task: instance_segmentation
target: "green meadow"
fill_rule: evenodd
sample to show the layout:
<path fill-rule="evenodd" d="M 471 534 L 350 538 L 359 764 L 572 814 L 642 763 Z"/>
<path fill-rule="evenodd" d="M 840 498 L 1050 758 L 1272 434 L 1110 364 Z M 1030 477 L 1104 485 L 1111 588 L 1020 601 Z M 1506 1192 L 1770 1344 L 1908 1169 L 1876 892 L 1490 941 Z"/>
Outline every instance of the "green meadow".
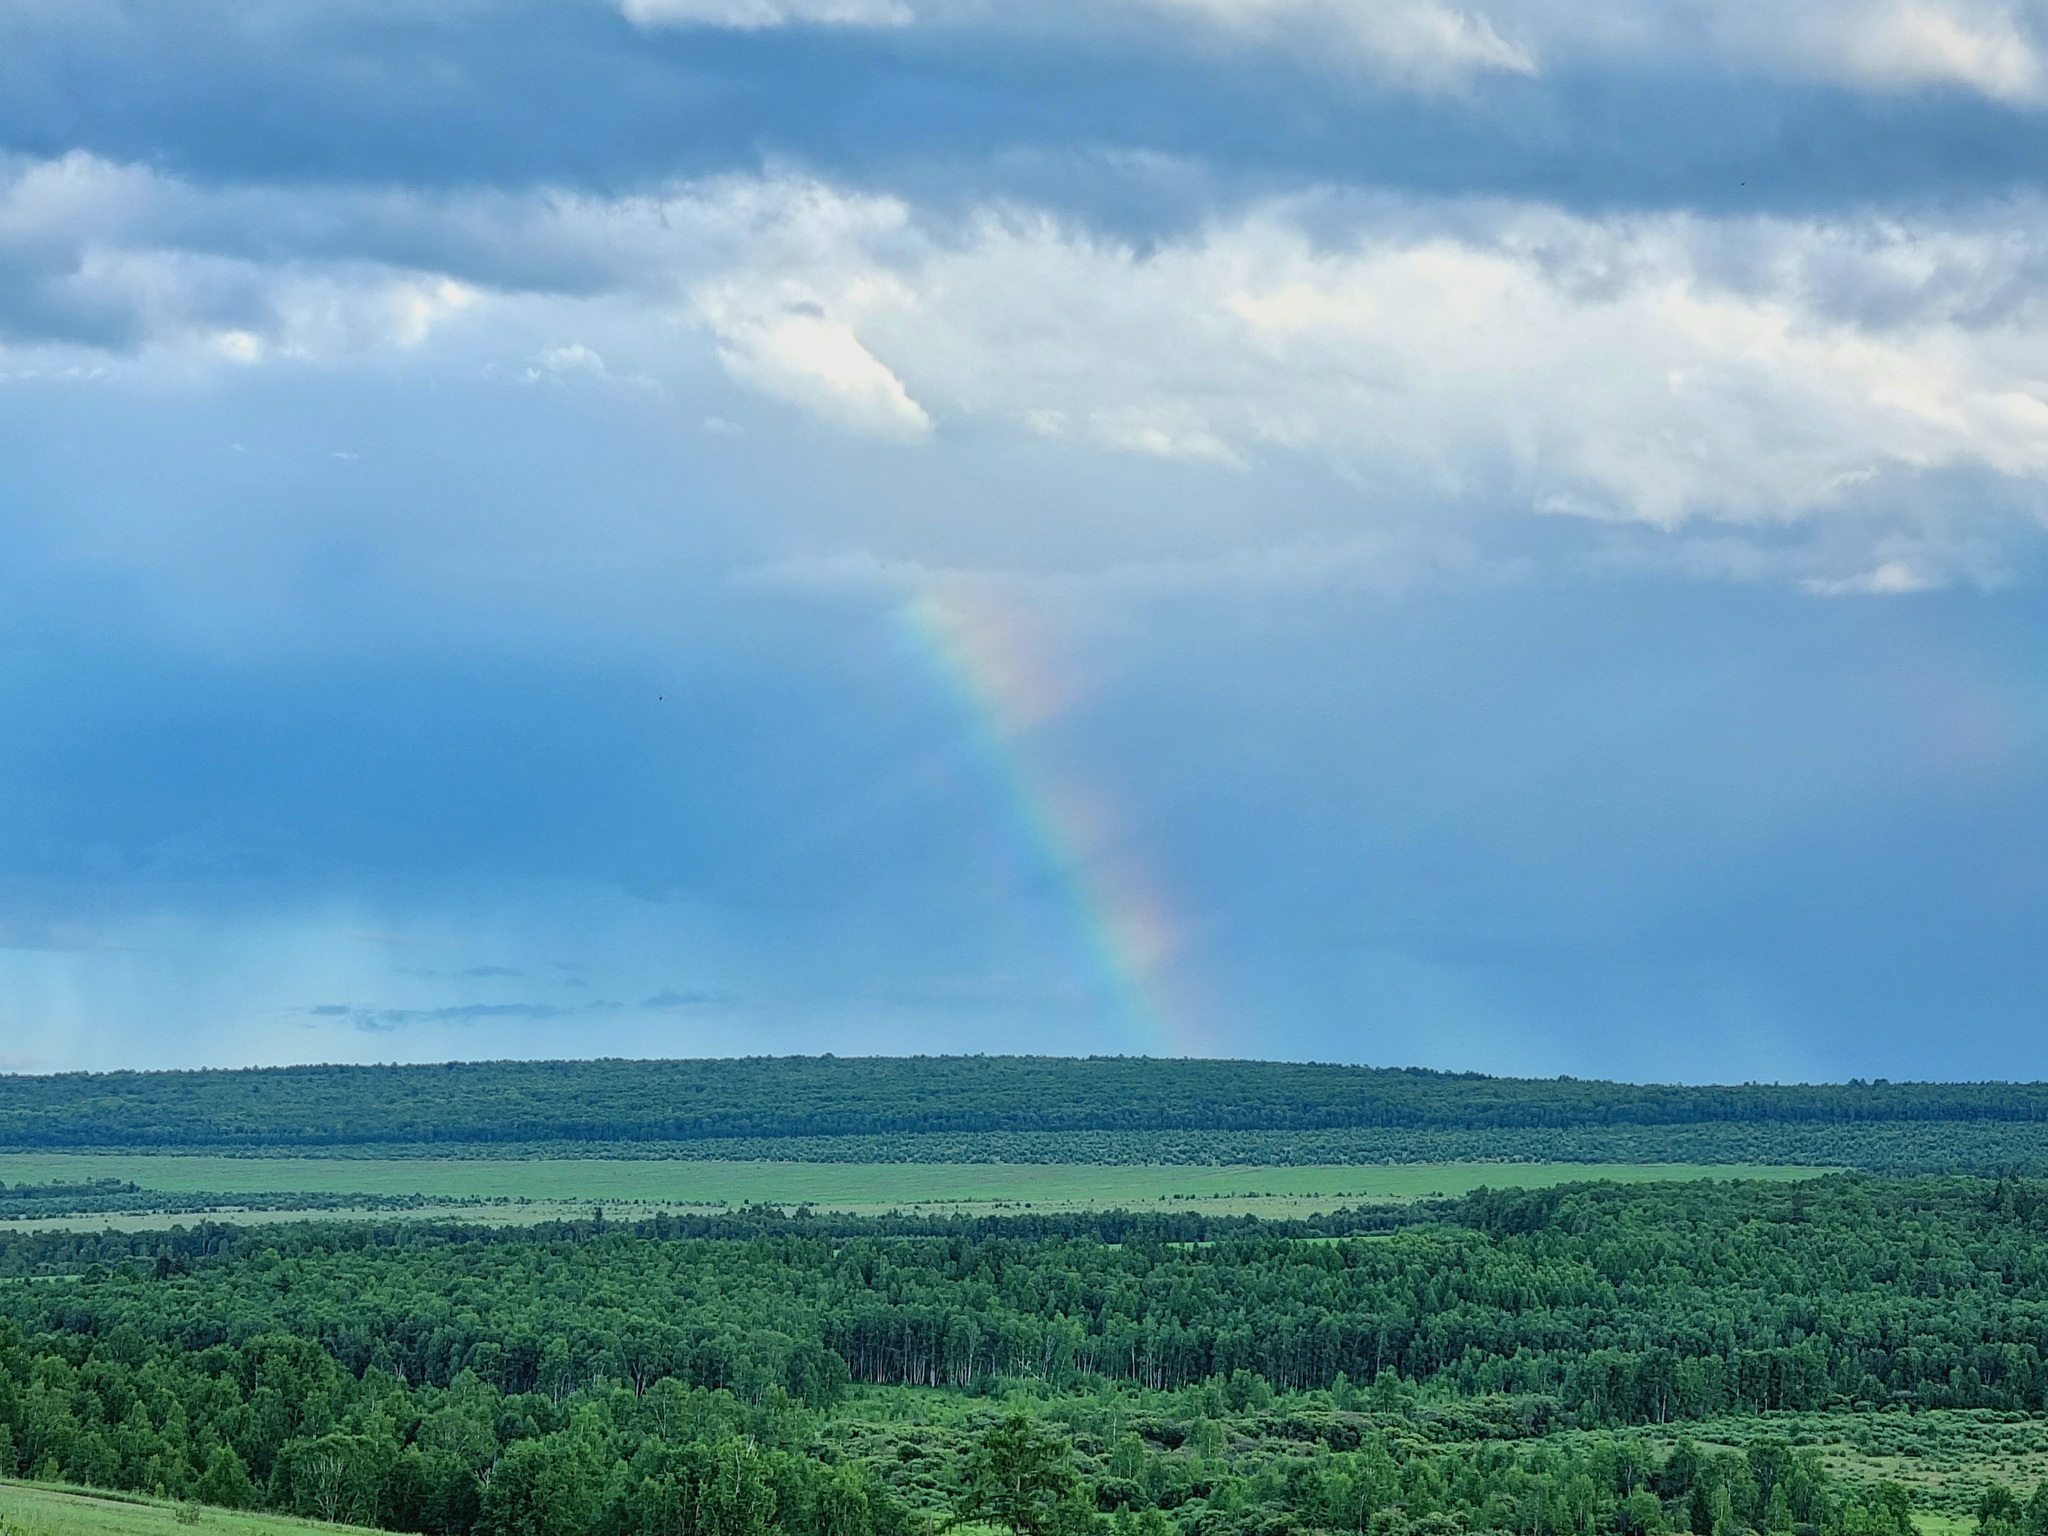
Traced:
<path fill-rule="evenodd" d="M 1355 1203 L 1459 1195 L 1481 1186 L 1536 1187 L 1589 1179 L 1629 1182 L 1740 1178 L 1797 1179 L 1824 1171 L 1784 1165 L 1497 1163 L 1289 1166 L 733 1162 L 563 1159 L 389 1159 L 249 1158 L 164 1154 L 0 1153 L 0 1179 L 11 1183 L 119 1179 L 169 1193 L 255 1194 L 304 1193 L 405 1196 L 472 1204 L 420 1209 L 409 1214 L 553 1217 L 568 1207 L 710 1209 L 768 1202 L 858 1213 L 916 1209 L 979 1211 L 1155 1208 L 1272 1215 L 1301 1214 Z M 72 1225 L 164 1225 L 190 1216 L 64 1217 Z M 56 1218 L 29 1218 L 42 1227 L 61 1224 Z"/>
<path fill-rule="evenodd" d="M 309 1536 L 315 1532 L 359 1532 L 359 1528 L 329 1524 L 277 1514 L 206 1508 L 129 1495 L 106 1496 L 58 1486 L 0 1481 L 0 1531 L 7 1536 L 194 1536 Z"/>

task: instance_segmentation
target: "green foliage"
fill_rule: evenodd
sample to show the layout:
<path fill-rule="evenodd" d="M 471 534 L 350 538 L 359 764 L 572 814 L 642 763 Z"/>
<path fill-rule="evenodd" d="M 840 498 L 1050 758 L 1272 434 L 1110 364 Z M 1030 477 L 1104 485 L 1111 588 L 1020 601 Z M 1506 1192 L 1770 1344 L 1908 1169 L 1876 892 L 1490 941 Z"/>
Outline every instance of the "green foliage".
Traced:
<path fill-rule="evenodd" d="M 559 1432 L 514 1442 L 497 1463 L 483 1489 L 477 1526 L 480 1536 L 588 1536 L 598 1512 L 602 1468 L 598 1445 L 586 1434 Z"/>
<path fill-rule="evenodd" d="M 1193 1241 L 1137 1219 L 896 1226 L 737 1212 L 708 1238 L 676 1224 L 567 1224 L 539 1231 L 336 1224 L 0 1242 L 0 1258 L 32 1255 L 67 1273 L 0 1283 L 0 1473 L 442 1536 L 931 1536 L 943 1525 L 992 1525 L 1019 1536 L 1913 1536 L 1913 1500 L 1940 1494 L 1914 1458 L 1935 1442 L 1922 1409 L 1967 1410 L 1995 1479 L 1939 1495 L 1982 1536 L 2048 1536 L 2048 1452 L 2030 1426 L 2048 1405 L 2048 1199 L 2029 1181 L 1842 1177 L 1802 1185 L 1610 1185 L 1476 1193 L 1370 1237 L 1312 1238 L 1293 1225 L 1240 1223 Z M 1832 1449 L 1823 1453 L 1792 1412 L 1828 1415 Z M 1858 1455 L 1894 1482 L 1829 1473 Z"/>
<path fill-rule="evenodd" d="M 76 1215 L 192 1214 L 230 1210 L 242 1211 L 397 1210 L 416 1209 L 428 1202 L 423 1196 L 314 1192 L 257 1191 L 244 1193 L 172 1191 L 144 1188 L 129 1180 L 106 1179 L 89 1182 L 0 1183 L 0 1221 Z M 464 1203 L 440 1199 L 437 1204 Z"/>
<path fill-rule="evenodd" d="M 2024 1513 L 2023 1506 L 2011 1489 L 2001 1484 L 1992 1484 L 1979 1498 L 1975 1512 L 1978 1532 L 1983 1536 L 2021 1536 Z"/>
<path fill-rule="evenodd" d="M 967 1464 L 964 1487 L 954 1504 L 954 1523 L 983 1523 L 1004 1526 L 1016 1536 L 1071 1536 L 1092 1524 L 1092 1511 L 1073 1468 L 1071 1446 L 1022 1412 L 1012 1412 L 978 1436 Z"/>
<path fill-rule="evenodd" d="M 397 1452 L 388 1437 L 374 1434 L 332 1432 L 318 1436 L 292 1438 L 279 1449 L 271 1479 L 271 1503 L 292 1513 L 330 1523 L 369 1524 L 375 1521 Z"/>
<path fill-rule="evenodd" d="M 761 1452 L 751 1439 L 728 1434 L 713 1450 L 711 1472 L 699 1488 L 697 1528 L 706 1536 L 767 1536 L 776 1513 L 777 1495 Z"/>
<path fill-rule="evenodd" d="M 256 1503 L 256 1492 L 244 1464 L 232 1445 L 224 1444 L 215 1447 L 192 1487 L 191 1497 L 207 1505 L 224 1508 L 246 1508 Z"/>
<path fill-rule="evenodd" d="M 600 1232 L 594 1224 L 526 1232 L 351 1226 L 123 1239 L 4 1240 L 42 1254 L 134 1254 L 61 1289 L 41 1285 L 0 1297 L 0 1308 L 30 1328 L 118 1334 L 132 1341 L 220 1341 L 266 1333 L 310 1342 L 356 1375 L 375 1367 L 413 1382 L 448 1383 L 466 1369 L 505 1393 L 563 1396 L 598 1378 L 644 1387 L 666 1377 L 760 1401 L 770 1388 L 824 1408 L 851 1382 L 960 1386 L 1033 1378 L 1060 1387 L 1100 1376 L 1164 1389 L 1218 1378 L 1231 1411 L 1258 1410 L 1271 1392 L 1369 1380 L 1375 1400 L 1407 1379 L 1463 1394 L 1520 1393 L 1582 1423 L 1663 1423 L 1723 1412 L 1820 1408 L 1834 1402 L 2041 1410 L 2048 1401 L 2048 1275 L 2040 1213 L 2024 1220 L 1981 1180 L 1895 1182 L 1850 1176 L 1806 1185 L 1585 1186 L 1479 1194 L 1416 1214 L 1438 1220 L 1371 1240 L 1310 1243 L 1251 1222 L 1198 1245 L 1162 1240 L 1158 1224 L 1073 1224 L 1074 1236 L 1013 1236 L 1003 1222 L 955 1225 L 943 1239 L 866 1236 L 859 1222 L 813 1228 L 776 1218 L 727 1241 L 670 1240 L 673 1221 Z M 157 1282 L 153 1241 L 191 1266 Z"/>

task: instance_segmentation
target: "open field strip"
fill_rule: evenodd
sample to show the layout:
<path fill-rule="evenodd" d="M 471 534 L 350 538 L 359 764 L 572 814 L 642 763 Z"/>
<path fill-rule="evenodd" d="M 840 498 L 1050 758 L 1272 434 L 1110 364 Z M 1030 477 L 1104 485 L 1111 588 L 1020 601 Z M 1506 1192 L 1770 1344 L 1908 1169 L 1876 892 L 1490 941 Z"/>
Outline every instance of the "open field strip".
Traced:
<path fill-rule="evenodd" d="M 242 1158 L 169 1154 L 0 1153 L 0 1179 L 11 1183 L 119 1179 L 168 1193 L 262 1194 L 283 1192 L 380 1195 L 491 1202 L 379 1215 L 547 1219 L 603 1204 L 622 1216 L 636 1209 L 712 1210 L 751 1203 L 808 1204 L 823 1210 L 871 1213 L 893 1210 L 1052 1211 L 1113 1207 L 1293 1215 L 1359 1202 L 1461 1194 L 1483 1185 L 1535 1187 L 1591 1178 L 1627 1181 L 1809 1177 L 1826 1170 L 1775 1165 L 1489 1163 L 1293 1166 L 716 1162 L 705 1161 Z M 27 1217 L 4 1225 L 163 1225 L 182 1216 Z"/>
<path fill-rule="evenodd" d="M 28 1536 L 190 1536 L 195 1531 L 205 1536 L 309 1536 L 317 1531 L 361 1536 L 362 1528 L 328 1524 L 281 1515 L 187 1506 L 187 1518 L 197 1515 L 197 1524 L 181 1524 L 178 1504 L 130 1495 L 103 1496 L 65 1487 L 0 1480 L 0 1517 Z"/>

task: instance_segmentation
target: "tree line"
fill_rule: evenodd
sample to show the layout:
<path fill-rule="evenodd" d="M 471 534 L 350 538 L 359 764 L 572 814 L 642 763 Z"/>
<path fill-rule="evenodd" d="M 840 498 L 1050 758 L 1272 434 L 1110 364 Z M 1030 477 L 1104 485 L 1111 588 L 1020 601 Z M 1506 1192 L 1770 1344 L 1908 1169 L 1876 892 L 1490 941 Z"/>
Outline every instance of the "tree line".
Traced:
<path fill-rule="evenodd" d="M 0 1147 L 331 1148 L 382 1145 L 687 1142 L 749 1138 L 1039 1132 L 1458 1130 L 1771 1125 L 2048 1124 L 2048 1084 L 1847 1083 L 1822 1085 L 1650 1086 L 1568 1079 L 1525 1080 L 1419 1070 L 1275 1062 L 1035 1057 L 825 1058 L 516 1062 L 0 1076 Z"/>
<path fill-rule="evenodd" d="M 408 1210 L 432 1204 L 438 1206 L 481 1204 L 480 1199 L 337 1192 L 217 1192 L 165 1191 L 142 1187 L 131 1181 L 108 1179 L 91 1181 L 0 1184 L 0 1221 L 80 1215 L 195 1214 L 230 1211 Z"/>
<path fill-rule="evenodd" d="M 993 1525 L 1016 1536 L 1284 1536 L 1317 1531 L 1375 1536 L 1667 1536 L 1916 1536 L 1904 1489 L 1831 1480 L 1815 1451 L 1767 1440 L 1739 1450 L 1680 1441 L 1669 1450 L 1619 1435 L 1516 1442 L 1434 1440 L 1410 1390 L 1395 1382 L 1276 1397 L 1264 1383 L 1240 1377 L 1171 1393 L 846 1401 L 844 1385 L 818 1381 L 808 1403 L 773 1382 L 755 1400 L 666 1378 L 642 1385 L 604 1379 L 509 1394 L 466 1369 L 445 1385 L 411 1385 L 377 1366 L 354 1375 L 310 1339 L 269 1333 L 195 1350 L 153 1341 L 125 1323 L 100 1336 L 24 1332 L 0 1323 L 0 1473 L 443 1536 L 938 1536 L 960 1524 Z M 1982 1536 L 2045 1536 L 2048 1495 L 2023 1503 L 2007 1496 Z"/>
<path fill-rule="evenodd" d="M 2048 1208 L 2033 1181 L 1840 1177 L 1803 1184 L 1591 1185 L 1481 1193 L 1424 1209 L 1422 1222 L 1369 1237 L 1309 1240 L 1300 1229 L 1127 1217 L 1010 1226 L 996 1217 L 891 1236 L 887 1225 L 762 1213 L 609 1226 L 601 1219 L 533 1232 L 397 1224 L 6 1238 L 0 1256 L 83 1270 L 73 1281 L 0 1286 L 0 1311 L 31 1332 L 94 1338 L 125 1327 L 152 1341 L 198 1351 L 273 1332 L 313 1341 L 354 1375 L 376 1368 L 406 1383 L 445 1386 L 466 1371 L 504 1393 L 565 1393 L 597 1380 L 677 1381 L 754 1400 L 774 1385 L 804 1396 L 813 1377 L 966 1389 L 1026 1380 L 1068 1390 L 1099 1379 L 1165 1390 L 1245 1374 L 1287 1391 L 1395 1376 L 1468 1397 L 1504 1394 L 1544 1401 L 1578 1425 L 1671 1423 L 1713 1414 L 1853 1404 L 2048 1410 Z M 686 1236 L 697 1222 L 723 1222 L 724 1236 Z"/>
<path fill-rule="evenodd" d="M 1315 1130 L 1204 1130 L 928 1131 L 854 1135 L 740 1136 L 678 1141 L 553 1141 L 509 1145 L 450 1142 L 385 1144 L 380 1151 L 441 1157 L 598 1156 L 615 1159 L 792 1161 L 847 1163 L 1049 1163 L 1111 1165 L 1289 1166 L 1467 1162 L 1792 1165 L 1816 1169 L 1850 1167 L 1889 1173 L 1996 1173 L 2007 1170 L 2048 1171 L 2048 1122 L 2015 1120 L 1799 1122 L 1727 1120 L 1691 1124 L 1478 1128 L 1353 1127 Z"/>

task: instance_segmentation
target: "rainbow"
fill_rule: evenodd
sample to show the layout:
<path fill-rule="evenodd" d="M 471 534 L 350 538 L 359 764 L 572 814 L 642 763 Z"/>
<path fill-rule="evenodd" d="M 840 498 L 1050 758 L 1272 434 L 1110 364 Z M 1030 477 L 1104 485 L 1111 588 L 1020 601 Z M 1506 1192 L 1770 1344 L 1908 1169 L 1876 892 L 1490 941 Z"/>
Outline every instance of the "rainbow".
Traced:
<path fill-rule="evenodd" d="M 1066 708 L 1072 696 L 1044 660 L 1023 615 L 985 589 L 958 585 L 928 589 L 904 605 L 900 617 L 912 646 L 961 713 L 970 742 L 1009 811 L 1016 839 L 1030 861 L 1057 880 L 1086 968 L 1115 1008 L 1136 1050 L 1155 1055 L 1194 1054 L 1188 1012 L 1168 1001 L 1165 969 L 1180 944 L 1180 933 L 1167 905 L 1101 799 L 1059 771 L 1042 747 L 1038 731 Z"/>

